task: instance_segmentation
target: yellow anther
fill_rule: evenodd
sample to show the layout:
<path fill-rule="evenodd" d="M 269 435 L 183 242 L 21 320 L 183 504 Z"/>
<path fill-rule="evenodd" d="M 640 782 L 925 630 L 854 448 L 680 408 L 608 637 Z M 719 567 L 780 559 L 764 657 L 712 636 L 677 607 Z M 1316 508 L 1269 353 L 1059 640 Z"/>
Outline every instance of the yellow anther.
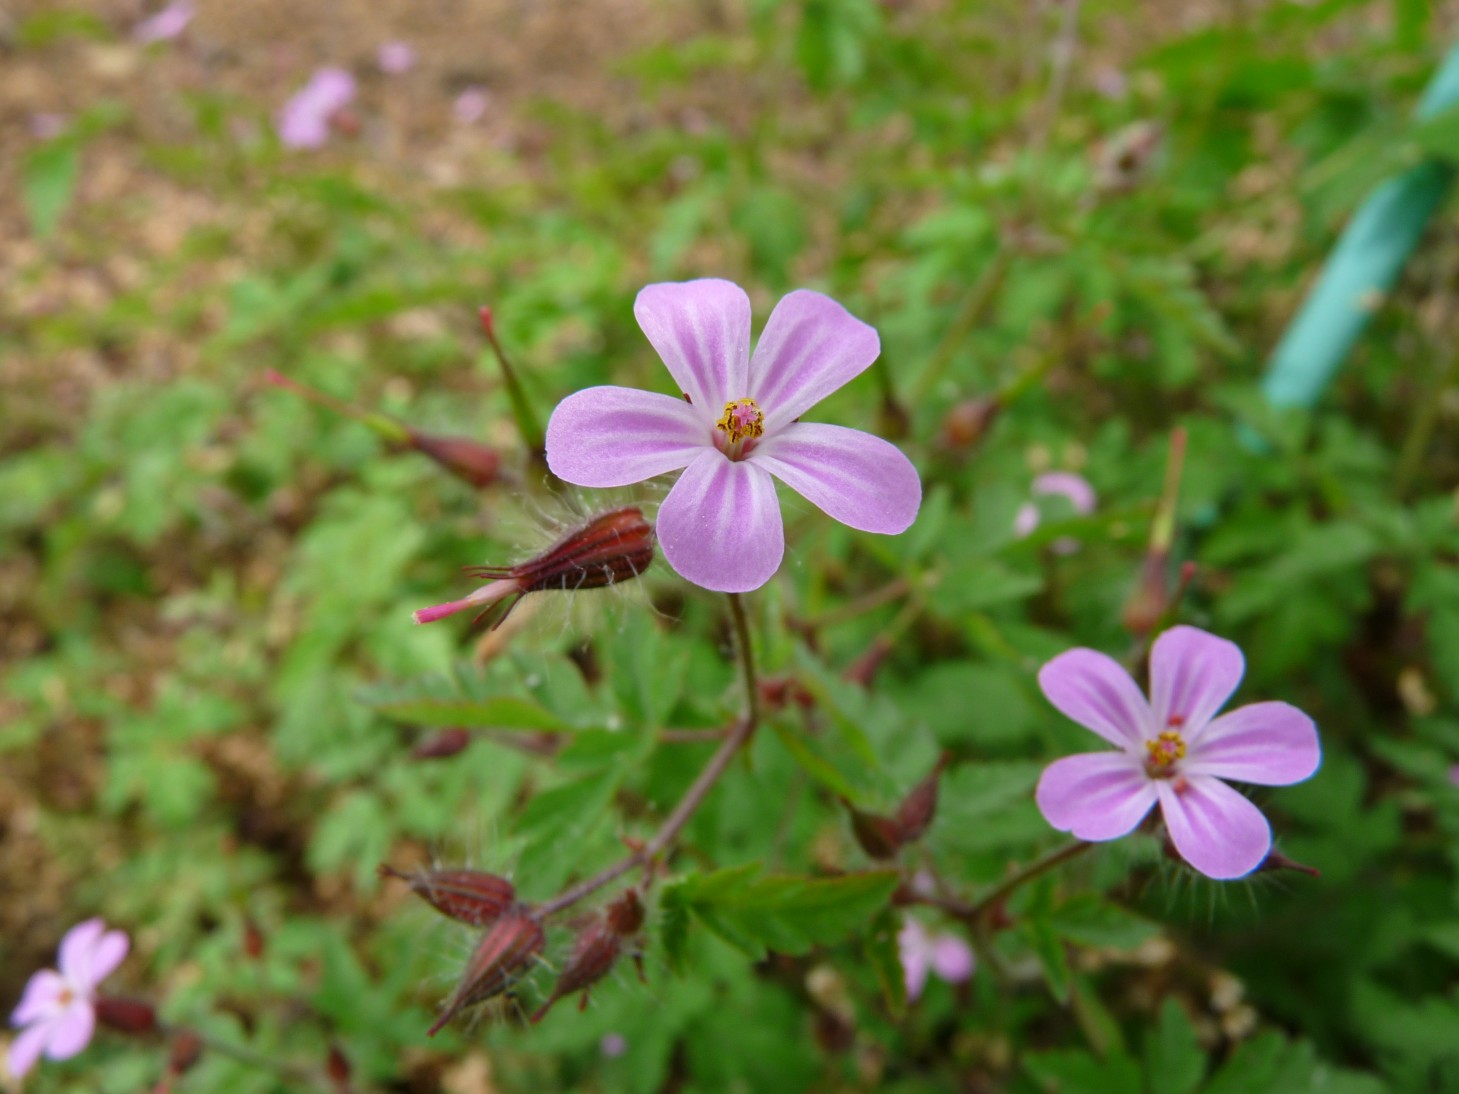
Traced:
<path fill-rule="evenodd" d="M 722 417 L 716 423 L 718 429 L 724 433 L 729 443 L 736 444 L 748 438 L 758 438 L 764 434 L 764 416 L 752 398 L 742 398 L 738 400 L 726 403 Z"/>
<path fill-rule="evenodd" d="M 1169 777 L 1174 774 L 1173 765 L 1186 756 L 1187 747 L 1180 733 L 1174 730 L 1168 730 L 1159 734 L 1155 739 L 1145 742 L 1148 753 L 1147 770 L 1154 777 Z"/>

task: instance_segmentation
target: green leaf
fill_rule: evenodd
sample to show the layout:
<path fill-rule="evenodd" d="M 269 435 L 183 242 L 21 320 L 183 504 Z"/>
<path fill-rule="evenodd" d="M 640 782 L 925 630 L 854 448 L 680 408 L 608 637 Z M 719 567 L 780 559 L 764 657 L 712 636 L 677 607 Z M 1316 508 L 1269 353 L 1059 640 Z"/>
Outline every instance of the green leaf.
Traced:
<path fill-rule="evenodd" d="M 1084 1050 L 1064 1050 L 1031 1054 L 1024 1059 L 1025 1068 L 1044 1090 L 1064 1094 L 1087 1091 L 1102 1094 L 1140 1094 L 1142 1087 L 1138 1063 L 1126 1056 L 1114 1055 L 1103 1061 Z"/>
<path fill-rule="evenodd" d="M 905 1014 L 907 1007 L 906 980 L 901 958 L 898 938 L 901 927 L 901 917 L 888 907 L 877 917 L 863 941 L 862 951 L 875 976 L 888 1011 L 893 1019 L 899 1019 Z"/>
<path fill-rule="evenodd" d="M 1051 920 L 1055 931 L 1063 938 L 1087 946 L 1124 950 L 1134 949 L 1160 933 L 1160 926 L 1118 906 L 1104 901 L 1094 894 L 1080 894 L 1065 902 L 1052 913 Z"/>
<path fill-rule="evenodd" d="M 790 954 L 804 953 L 815 945 L 841 941 L 885 905 L 900 881 L 894 871 L 876 871 L 823 879 L 784 875 L 758 877 L 759 867 L 752 864 L 684 878 L 665 887 L 662 904 L 666 911 L 691 913 L 719 936 L 757 960 L 769 950 Z"/>
<path fill-rule="evenodd" d="M 1053 997 L 1062 1004 L 1068 1003 L 1072 986 L 1072 975 L 1064 945 L 1054 927 L 1051 911 L 1052 887 L 1042 883 L 1034 889 L 1034 899 L 1021 923 L 1021 931 L 1037 958 Z"/>
<path fill-rule="evenodd" d="M 1145 1065 L 1149 1094 L 1188 1094 L 1196 1088 L 1205 1072 L 1206 1058 L 1198 1042 L 1194 1029 L 1180 1004 L 1172 998 L 1167 998 L 1162 1006 L 1158 1026 L 1148 1032 L 1145 1043 Z"/>
<path fill-rule="evenodd" d="M 51 239 L 74 194 L 80 167 L 80 148 L 75 140 L 60 139 L 36 147 L 26 155 L 22 169 L 22 198 L 33 232 L 42 239 Z"/>

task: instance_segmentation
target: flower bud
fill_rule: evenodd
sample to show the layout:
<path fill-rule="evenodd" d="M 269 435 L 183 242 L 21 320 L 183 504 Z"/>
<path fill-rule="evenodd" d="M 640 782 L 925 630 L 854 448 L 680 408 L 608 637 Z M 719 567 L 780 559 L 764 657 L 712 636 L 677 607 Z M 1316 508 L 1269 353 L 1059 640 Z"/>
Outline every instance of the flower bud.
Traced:
<path fill-rule="evenodd" d="M 956 404 L 948 412 L 942 424 L 941 442 L 944 447 L 954 452 L 964 452 L 976 446 L 985 435 L 1002 408 L 1000 400 L 993 398 L 974 398 Z"/>
<path fill-rule="evenodd" d="M 332 1043 L 327 1056 L 325 1072 L 335 1089 L 342 1094 L 346 1094 L 351 1089 L 350 1082 L 352 1071 L 351 1064 L 337 1043 Z"/>
<path fill-rule="evenodd" d="M 520 908 L 514 908 L 496 920 L 483 937 L 469 962 L 458 987 L 433 1026 L 427 1032 L 432 1037 L 464 1008 L 490 999 L 508 990 L 526 973 L 545 945 L 545 937 L 540 924 Z"/>
<path fill-rule="evenodd" d="M 471 733 L 463 727 L 449 727 L 425 737 L 414 746 L 411 752 L 411 757 L 418 760 L 441 759 L 457 755 L 471 743 Z"/>
<path fill-rule="evenodd" d="M 484 872 L 466 869 L 422 871 L 416 874 L 407 874 L 387 864 L 381 864 L 377 870 L 380 876 L 396 878 L 406 881 L 411 889 L 447 917 L 478 927 L 486 926 L 498 920 L 515 902 L 515 887 L 504 878 Z"/>
<path fill-rule="evenodd" d="M 200 1035 L 189 1029 L 181 1029 L 173 1037 L 169 1053 L 168 1074 L 174 1076 L 181 1076 L 195 1066 L 202 1054 L 204 1046 Z"/>
<path fill-rule="evenodd" d="M 535 591 L 570 591 L 603 587 L 638 577 L 653 562 L 654 530 L 636 506 L 609 510 L 576 527 L 539 555 L 510 567 L 468 567 L 467 574 L 491 581 L 468 597 L 415 612 L 416 623 L 427 623 L 469 608 L 481 608 L 484 615 L 506 598 L 513 599 L 493 626 L 499 626 L 522 596 Z"/>
<path fill-rule="evenodd" d="M 567 965 L 554 987 L 552 994 L 532 1017 L 532 1023 L 539 1022 L 559 999 L 578 991 L 584 991 L 579 1008 L 585 1008 L 588 997 L 586 990 L 607 974 L 620 956 L 625 939 L 637 933 L 643 924 L 644 910 L 636 892 L 630 889 L 606 909 L 604 914 L 590 923 L 578 937 Z"/>
<path fill-rule="evenodd" d="M 496 450 L 471 439 L 454 436 L 443 436 L 424 433 L 409 429 L 407 446 L 428 457 L 441 467 L 471 485 L 483 488 L 497 481 L 502 459 Z"/>
<path fill-rule="evenodd" d="M 96 998 L 93 1004 L 96 1020 L 109 1029 L 129 1035 L 143 1035 L 153 1032 L 158 1024 L 155 1010 L 151 1004 L 140 1000 L 104 996 Z"/>
<path fill-rule="evenodd" d="M 859 845 L 872 858 L 880 860 L 893 858 L 899 851 L 901 842 L 899 826 L 895 820 L 881 815 L 863 812 L 843 799 L 843 804 L 850 815 L 853 833 Z"/>
<path fill-rule="evenodd" d="M 1314 877 L 1320 877 L 1320 871 L 1314 867 L 1298 862 L 1290 858 L 1276 849 L 1272 849 L 1261 865 L 1257 868 L 1256 872 L 1264 872 L 1280 870 L 1293 870 Z"/>
<path fill-rule="evenodd" d="M 915 842 L 925 833 L 935 816 L 937 806 L 940 777 L 950 758 L 946 752 L 939 757 L 931 772 L 901 801 L 896 813 L 896 822 L 900 843 L 905 844 Z"/>

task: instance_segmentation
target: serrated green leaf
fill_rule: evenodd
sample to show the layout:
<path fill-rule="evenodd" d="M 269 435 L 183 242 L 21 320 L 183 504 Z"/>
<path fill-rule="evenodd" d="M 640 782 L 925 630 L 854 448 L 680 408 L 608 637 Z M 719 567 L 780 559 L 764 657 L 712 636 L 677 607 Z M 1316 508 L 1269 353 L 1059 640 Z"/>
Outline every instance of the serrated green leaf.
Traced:
<path fill-rule="evenodd" d="M 900 880 L 894 871 L 879 871 L 825 878 L 778 875 L 758 877 L 758 867 L 750 865 L 690 877 L 665 888 L 664 907 L 687 910 L 722 938 L 758 960 L 768 949 L 789 954 L 804 953 L 815 945 L 840 941 L 884 906 Z"/>
<path fill-rule="evenodd" d="M 1161 929 L 1158 925 L 1114 904 L 1104 901 L 1094 894 L 1080 894 L 1070 899 L 1053 911 L 1051 918 L 1054 930 L 1063 938 L 1082 945 L 1125 950 L 1133 949 L 1159 934 Z"/>
<path fill-rule="evenodd" d="M 1205 1072 L 1206 1057 L 1199 1044 L 1194 1029 L 1180 1004 L 1168 997 L 1162 1005 L 1158 1025 L 1148 1031 L 1145 1043 L 1145 1065 L 1149 1094 L 1188 1094 L 1196 1088 Z"/>

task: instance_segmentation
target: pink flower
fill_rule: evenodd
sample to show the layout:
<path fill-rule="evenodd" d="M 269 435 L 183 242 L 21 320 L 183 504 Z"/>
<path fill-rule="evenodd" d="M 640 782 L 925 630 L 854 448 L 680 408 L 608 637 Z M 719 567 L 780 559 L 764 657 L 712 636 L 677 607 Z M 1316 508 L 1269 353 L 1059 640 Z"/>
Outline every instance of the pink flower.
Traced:
<path fill-rule="evenodd" d="M 687 580 L 713 591 L 742 592 L 760 587 L 776 572 L 784 552 L 784 532 L 772 474 L 838 521 L 862 531 L 895 535 L 910 526 L 920 506 L 921 482 L 911 462 L 892 444 L 856 429 L 799 421 L 804 413 L 866 369 L 880 353 L 878 333 L 828 297 L 805 289 L 792 292 L 777 304 L 751 357 L 749 299 L 740 287 L 723 279 L 647 285 L 635 299 L 635 318 L 673 376 L 678 397 L 612 386 L 590 387 L 560 402 L 547 427 L 547 461 L 557 476 L 583 487 L 619 487 L 683 469 L 658 511 L 656 533 L 667 563 Z"/>
<path fill-rule="evenodd" d="M 1459 786 L 1459 763 L 1450 768 L 1449 774 L 1450 780 L 1455 786 Z"/>
<path fill-rule="evenodd" d="M 1081 476 L 1070 472 L 1050 472 L 1038 476 L 1032 484 L 1031 491 L 1034 496 L 1062 496 L 1071 503 L 1076 513 L 1083 515 L 1093 512 L 1096 505 L 1096 494 L 1089 482 Z M 1025 538 L 1037 528 L 1041 519 L 1040 509 L 1034 501 L 1029 501 L 1022 506 L 1016 515 L 1014 529 L 1016 538 Z M 1066 553 L 1070 544 L 1077 545 L 1073 540 L 1060 540 L 1056 548 Z"/>
<path fill-rule="evenodd" d="M 463 124 L 473 124 L 485 116 L 489 103 L 489 94 L 483 88 L 472 86 L 460 93 L 453 105 L 453 112 L 457 121 Z"/>
<path fill-rule="evenodd" d="M 1245 658 L 1235 644 L 1190 626 L 1176 626 L 1155 641 L 1150 656 L 1151 697 L 1148 702 L 1128 673 L 1114 659 L 1091 649 L 1073 649 L 1053 658 L 1039 673 L 1039 683 L 1049 701 L 1064 714 L 1114 744 L 1119 751 L 1080 754 L 1060 759 L 1045 769 L 1036 791 L 1037 804 L 1051 825 L 1088 841 L 1112 840 L 1133 831 L 1158 800 L 1167 831 L 1178 853 L 1201 873 L 1216 879 L 1237 878 L 1257 868 L 1271 851 L 1271 828 L 1257 807 L 1222 779 L 1265 785 L 1287 785 L 1307 779 L 1320 765 L 1320 748 L 1313 720 L 1299 710 L 1283 702 L 1261 702 L 1215 717 L 1242 679 Z"/>
<path fill-rule="evenodd" d="M 377 52 L 377 64 L 381 71 L 390 75 L 401 75 L 415 66 L 416 54 L 412 46 L 403 41 L 391 41 L 381 45 Z"/>
<path fill-rule="evenodd" d="M 621 1033 L 610 1032 L 603 1035 L 600 1041 L 600 1051 L 603 1056 L 610 1058 L 620 1058 L 627 1052 L 627 1040 Z"/>
<path fill-rule="evenodd" d="M 24 1027 L 9 1047 L 7 1062 L 12 1074 L 19 1076 L 29 1071 L 43 1052 L 48 1058 L 58 1060 L 76 1055 L 90 1042 L 95 1024 L 95 987 L 121 964 L 129 949 L 129 938 L 122 930 L 106 931 L 103 921 L 97 917 L 72 927 L 64 936 L 59 947 L 59 973 L 48 968 L 37 972 L 30 978 L 21 999 L 11 1016 L 12 1026 Z"/>
<path fill-rule="evenodd" d="M 349 72 L 336 68 L 322 68 L 315 72 L 308 83 L 285 104 L 277 119 L 277 131 L 284 145 L 295 148 L 318 148 L 327 141 L 330 119 L 353 100 L 356 92 L 355 80 Z"/>
<path fill-rule="evenodd" d="M 140 44 L 147 44 L 175 39 L 187 28 L 194 16 L 194 9 L 190 0 L 177 0 L 140 22 L 133 30 L 133 39 Z"/>
<path fill-rule="evenodd" d="M 954 935 L 929 932 L 918 920 L 908 917 L 898 936 L 900 958 L 903 966 L 907 996 L 911 1001 L 920 998 L 930 971 L 947 983 L 955 984 L 967 981 L 973 973 L 975 964 L 974 954 L 966 942 Z"/>

